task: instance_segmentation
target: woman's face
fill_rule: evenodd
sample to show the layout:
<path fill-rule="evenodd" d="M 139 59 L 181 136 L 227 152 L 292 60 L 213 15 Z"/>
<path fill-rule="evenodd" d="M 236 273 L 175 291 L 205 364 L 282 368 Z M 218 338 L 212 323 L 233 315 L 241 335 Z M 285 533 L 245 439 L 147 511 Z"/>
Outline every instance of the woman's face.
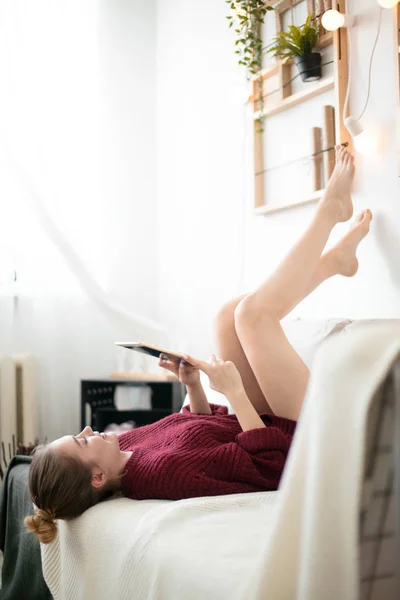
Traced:
<path fill-rule="evenodd" d="M 65 454 L 71 455 L 80 458 L 83 462 L 94 465 L 92 483 L 96 487 L 100 487 L 107 481 L 119 475 L 125 464 L 127 459 L 127 453 L 120 450 L 118 443 L 118 436 L 114 433 L 101 433 L 94 431 L 88 425 L 82 432 L 75 436 L 69 435 L 58 439 L 52 442 L 50 446 L 57 449 Z"/>

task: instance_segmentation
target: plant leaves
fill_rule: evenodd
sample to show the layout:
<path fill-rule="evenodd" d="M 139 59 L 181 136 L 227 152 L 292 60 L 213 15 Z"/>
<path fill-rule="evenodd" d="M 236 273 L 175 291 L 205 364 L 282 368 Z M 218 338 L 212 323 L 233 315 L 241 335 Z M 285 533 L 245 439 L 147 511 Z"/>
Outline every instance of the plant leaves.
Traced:
<path fill-rule="evenodd" d="M 274 45 L 266 50 L 275 56 L 282 58 L 288 58 L 296 56 L 300 56 L 311 53 L 318 39 L 319 31 L 318 23 L 315 27 L 311 25 L 312 21 L 314 18 L 313 13 L 307 16 L 306 21 L 302 27 L 300 27 L 293 25 L 289 25 L 289 32 L 279 32 L 273 41 Z"/>
<path fill-rule="evenodd" d="M 250 73 L 257 75 L 262 68 L 263 64 L 263 57 L 266 53 L 263 42 L 262 35 L 262 26 L 265 22 L 266 13 L 274 10 L 274 6 L 265 6 L 265 0 L 225 0 L 231 10 L 235 12 L 234 16 L 231 15 L 226 17 L 229 22 L 229 28 L 233 27 L 236 35 L 235 46 L 236 47 L 235 54 L 239 55 L 240 60 L 237 62 L 246 68 L 246 77 L 250 80 Z M 264 105 L 263 88 L 261 81 L 261 86 L 258 92 L 258 97 L 253 100 L 257 104 L 262 114 Z M 277 51 L 288 53 L 292 50 L 278 48 Z M 262 118 L 259 123 L 262 127 L 263 120 Z M 260 132 L 264 131 L 260 128 Z"/>
<path fill-rule="evenodd" d="M 295 45 L 299 45 L 301 38 L 301 32 L 300 28 L 293 25 L 289 25 L 289 29 L 291 37 Z"/>

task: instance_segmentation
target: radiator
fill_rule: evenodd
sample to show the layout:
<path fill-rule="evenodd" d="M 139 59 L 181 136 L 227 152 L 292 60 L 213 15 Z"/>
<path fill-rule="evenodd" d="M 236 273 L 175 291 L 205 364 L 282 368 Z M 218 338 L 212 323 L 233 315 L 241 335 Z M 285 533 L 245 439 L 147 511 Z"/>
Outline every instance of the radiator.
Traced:
<path fill-rule="evenodd" d="M 33 444 L 38 437 L 38 397 L 37 374 L 37 361 L 34 355 L 23 355 L 19 356 L 0 356 L 0 456 L 2 460 L 0 460 L 4 468 L 4 461 L 8 462 L 12 455 L 16 453 L 19 444 L 26 446 Z"/>

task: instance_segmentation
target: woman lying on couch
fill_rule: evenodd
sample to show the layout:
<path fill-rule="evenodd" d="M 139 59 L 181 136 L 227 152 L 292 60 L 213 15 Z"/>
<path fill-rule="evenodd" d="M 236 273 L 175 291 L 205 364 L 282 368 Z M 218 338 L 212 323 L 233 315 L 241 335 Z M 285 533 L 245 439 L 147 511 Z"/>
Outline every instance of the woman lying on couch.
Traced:
<path fill-rule="evenodd" d="M 190 406 L 155 423 L 121 434 L 100 434 L 87 427 L 78 435 L 64 437 L 36 449 L 30 469 L 30 494 L 36 507 L 34 515 L 25 519 L 26 527 L 44 543 L 52 542 L 57 533 L 56 519 L 73 519 L 98 502 L 119 494 L 135 499 L 155 498 L 176 500 L 193 497 L 273 490 L 277 489 L 305 395 L 309 377 L 308 368 L 285 337 L 279 321 L 328 277 L 338 274 L 352 277 L 358 269 L 356 249 L 369 230 L 372 213 L 368 210 L 362 212 L 351 229 L 337 245 L 322 254 L 334 225 L 349 219 L 354 214 L 350 191 L 354 173 L 354 159 L 343 147 L 336 149 L 336 167 L 309 227 L 274 273 L 254 292 L 236 299 L 224 306 L 215 320 L 218 360 L 213 354 L 208 363 L 188 356 L 178 364 L 162 354 L 159 365 L 175 373 L 188 390 Z M 232 405 L 235 415 L 228 414 L 226 407 L 209 404 L 200 382 L 200 370 L 208 375 L 211 388 L 224 394 Z"/>

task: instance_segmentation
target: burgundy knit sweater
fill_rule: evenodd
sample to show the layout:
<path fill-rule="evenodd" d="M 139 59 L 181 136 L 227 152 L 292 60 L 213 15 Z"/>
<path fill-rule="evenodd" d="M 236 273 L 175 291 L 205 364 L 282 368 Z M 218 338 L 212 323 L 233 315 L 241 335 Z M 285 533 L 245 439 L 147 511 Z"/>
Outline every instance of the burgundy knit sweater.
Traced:
<path fill-rule="evenodd" d="M 273 490 L 277 489 L 296 425 L 294 421 L 267 414 L 260 415 L 266 427 L 243 432 L 235 415 L 229 415 L 226 407 L 210 403 L 212 415 L 192 414 L 189 407 L 185 406 L 182 413 L 175 413 L 159 421 L 119 435 L 120 450 L 133 452 L 126 465 L 127 471 L 122 480 L 122 491 L 128 497 L 135 499 L 169 499 L 174 500 L 195 497 Z"/>

